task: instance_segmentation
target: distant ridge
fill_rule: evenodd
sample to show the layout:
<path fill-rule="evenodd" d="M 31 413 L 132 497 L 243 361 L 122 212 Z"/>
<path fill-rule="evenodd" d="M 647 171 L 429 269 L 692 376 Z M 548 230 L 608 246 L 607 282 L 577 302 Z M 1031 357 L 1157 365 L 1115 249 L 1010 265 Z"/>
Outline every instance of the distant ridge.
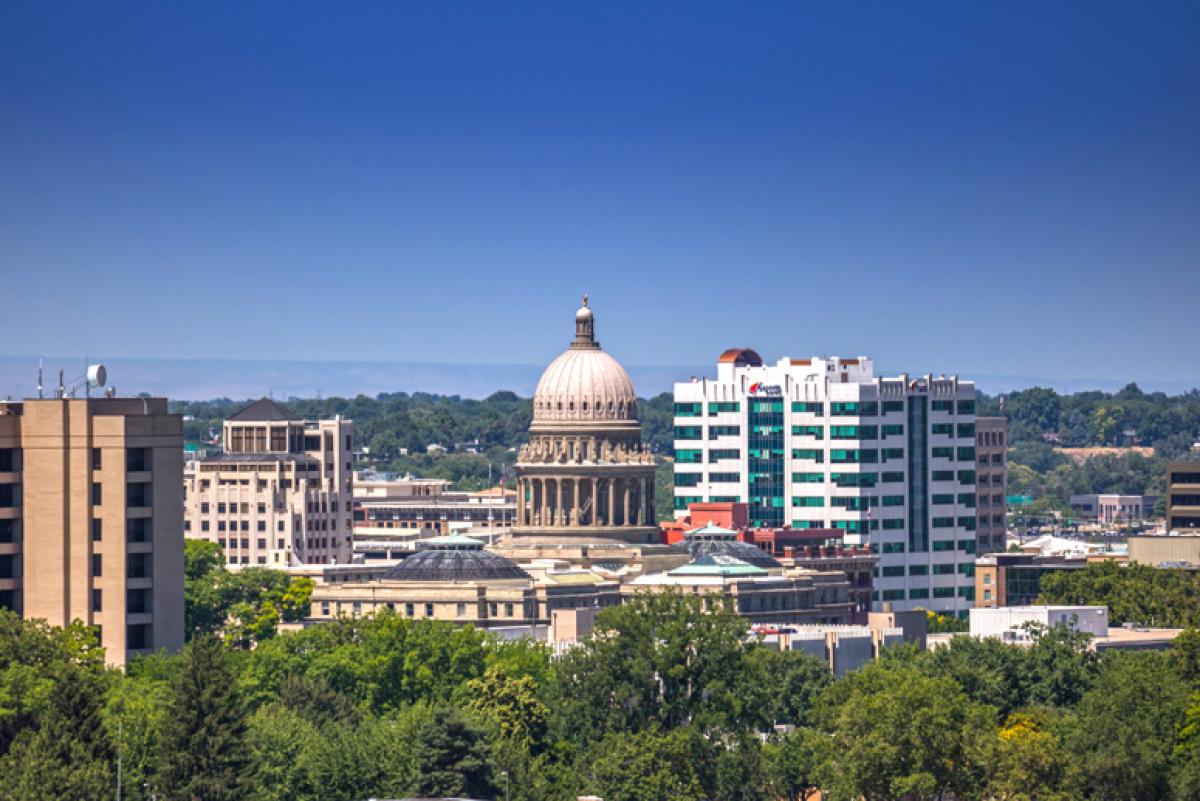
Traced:
<path fill-rule="evenodd" d="M 109 380 L 123 396 L 145 392 L 181 400 L 207 400 L 217 398 L 248 399 L 270 396 L 278 399 L 365 395 L 372 396 L 385 392 L 416 392 L 482 398 L 504 389 L 530 397 L 545 365 L 525 364 L 468 364 L 408 362 L 347 362 L 209 359 L 102 358 L 109 370 Z M 992 394 L 1035 386 L 1051 387 L 1064 393 L 1092 390 L 1115 391 L 1135 380 L 1143 390 L 1178 394 L 1200 386 L 1200 375 L 1189 381 L 1145 381 L 1134 378 L 1068 379 L 1046 377 L 974 374 L 960 370 L 962 378 L 974 380 L 982 391 Z M 625 364 L 639 396 L 648 397 L 670 390 L 674 382 L 715 374 L 715 366 L 640 366 Z M 0 396 L 18 399 L 35 395 L 38 357 L 0 356 Z M 46 384 L 51 387 L 57 374 L 58 360 L 46 358 Z M 877 366 L 877 374 L 892 375 L 902 371 Z"/>

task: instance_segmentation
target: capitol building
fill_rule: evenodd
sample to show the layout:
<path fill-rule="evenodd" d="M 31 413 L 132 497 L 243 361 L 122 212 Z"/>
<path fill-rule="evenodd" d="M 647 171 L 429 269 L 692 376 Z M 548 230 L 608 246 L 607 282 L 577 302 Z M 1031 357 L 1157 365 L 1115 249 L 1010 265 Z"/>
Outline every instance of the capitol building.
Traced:
<path fill-rule="evenodd" d="M 391 565 L 336 565 L 323 569 L 313 596 L 309 623 L 389 609 L 405 617 L 434 619 L 544 637 L 558 615 L 607 607 L 634 593 L 671 590 L 694 594 L 720 594 L 732 600 L 740 613 L 752 620 L 786 623 L 847 623 L 853 614 L 849 582 L 843 572 L 787 569 L 766 553 L 736 539 L 736 533 L 705 525 L 686 541 L 667 545 L 655 518 L 655 459 L 642 442 L 636 393 L 627 371 L 596 340 L 595 314 L 586 295 L 574 318 L 574 336 L 567 349 L 547 366 L 536 387 L 528 443 L 521 447 L 515 466 L 517 496 L 516 523 L 493 546 L 460 534 L 418 540 L 416 552 Z"/>

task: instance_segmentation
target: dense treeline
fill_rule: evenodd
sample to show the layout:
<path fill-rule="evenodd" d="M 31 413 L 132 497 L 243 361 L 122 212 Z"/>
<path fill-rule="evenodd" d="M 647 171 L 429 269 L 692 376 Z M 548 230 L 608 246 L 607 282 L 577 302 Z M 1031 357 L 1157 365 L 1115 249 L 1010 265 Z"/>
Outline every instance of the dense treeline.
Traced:
<path fill-rule="evenodd" d="M 1174 396 L 1163 393 L 1145 393 L 1132 383 L 1116 393 L 1086 392 L 1063 396 L 1050 389 L 1037 387 L 994 397 L 981 395 L 977 408 L 979 414 L 998 415 L 1000 397 L 1004 397 L 1010 448 L 1009 490 L 1011 494 L 1030 495 L 1039 500 L 1038 510 L 1067 510 L 1071 494 L 1106 493 L 1162 495 L 1165 485 L 1166 464 L 1170 460 L 1195 456 L 1190 446 L 1200 440 L 1200 389 Z M 1134 442 L 1155 449 L 1151 457 L 1134 452 L 1098 455 L 1078 462 L 1055 450 L 1048 437 L 1065 447 L 1126 445 Z"/>
<path fill-rule="evenodd" d="M 558 801 L 593 792 L 610 801 L 797 799 L 820 787 L 831 801 L 1035 799 L 1150 801 L 1200 798 L 1200 633 L 1188 632 L 1170 652 L 1093 654 L 1082 637 L 1062 629 L 1037 631 L 1029 649 L 959 636 L 935 652 L 896 647 L 882 660 L 835 681 L 822 664 L 803 654 L 770 650 L 749 637 L 746 622 L 727 608 L 704 612 L 699 598 L 675 594 L 640 597 L 600 614 L 597 636 L 557 658 L 531 641 L 504 642 L 477 630 L 382 612 L 369 618 L 337 621 L 267 639 L 248 651 L 201 634 L 179 655 L 154 655 L 133 662 L 125 674 L 106 669 L 88 628 L 55 629 L 0 611 L 0 800 L 113 798 L 119 758 L 125 798 L 182 800 L 349 801 L 371 797 L 442 796 Z"/>
<path fill-rule="evenodd" d="M 1041 579 L 1039 603 L 1071 605 L 1103 605 L 1109 608 L 1110 622 L 1114 624 L 1133 623 L 1157 627 L 1185 628 L 1200 627 L 1200 576 L 1195 571 L 1156 568 L 1134 563 L 1124 566 L 1112 561 L 1088 564 L 1083 570 L 1053 571 Z"/>

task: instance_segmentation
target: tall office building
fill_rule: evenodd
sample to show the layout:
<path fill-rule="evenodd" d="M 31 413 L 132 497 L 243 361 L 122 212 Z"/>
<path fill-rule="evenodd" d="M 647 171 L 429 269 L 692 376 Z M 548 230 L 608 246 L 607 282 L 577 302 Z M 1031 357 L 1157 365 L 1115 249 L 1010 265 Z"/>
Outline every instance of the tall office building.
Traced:
<path fill-rule="evenodd" d="M 977 417 L 975 422 L 977 489 L 977 554 L 983 554 L 1006 549 L 1007 478 L 1007 446 L 1006 419 L 1002 417 Z"/>
<path fill-rule="evenodd" d="M 77 619 L 96 627 L 109 664 L 122 665 L 134 654 L 182 647 L 184 636 L 182 504 L 182 419 L 169 412 L 164 398 L 55 398 L 0 403 L 0 605 L 61 627 Z"/>
<path fill-rule="evenodd" d="M 223 425 L 224 451 L 189 464 L 185 475 L 186 501 L 185 536 L 218 542 L 225 551 L 227 565 L 284 567 L 301 564 L 349 563 L 352 553 L 352 422 L 344 419 L 304 421 L 270 399 L 262 398 L 228 418 Z"/>
<path fill-rule="evenodd" d="M 782 359 L 770 367 L 751 349 L 732 349 L 719 357 L 716 379 L 702 378 L 674 385 L 675 504 L 678 511 L 700 501 L 749 502 L 752 526 L 839 529 L 846 531 L 846 542 L 866 544 L 879 556 L 874 603 L 890 602 L 895 609 L 923 608 L 964 614 L 973 605 L 976 538 L 976 453 L 974 384 L 954 377 L 874 377 L 870 358 Z"/>
<path fill-rule="evenodd" d="M 1172 463 L 1168 466 L 1168 472 L 1166 500 L 1166 516 L 1165 529 L 1168 534 L 1175 533 L 1189 535 L 1200 535 L 1200 461 L 1184 461 Z"/>

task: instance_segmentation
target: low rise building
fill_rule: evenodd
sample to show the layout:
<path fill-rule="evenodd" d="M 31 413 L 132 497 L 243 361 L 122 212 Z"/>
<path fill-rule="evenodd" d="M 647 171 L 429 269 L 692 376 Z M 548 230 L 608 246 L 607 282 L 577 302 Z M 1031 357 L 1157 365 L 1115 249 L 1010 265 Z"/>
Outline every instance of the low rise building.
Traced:
<path fill-rule="evenodd" d="M 1140 495 L 1099 494 L 1070 495 L 1069 503 L 1073 516 L 1085 521 L 1093 521 L 1105 524 L 1114 525 L 1136 522 L 1152 516 L 1157 497 Z"/>
<path fill-rule="evenodd" d="M 1128 561 L 1155 567 L 1200 568 L 1200 531 L 1196 534 L 1168 536 L 1148 535 L 1129 537 L 1127 541 L 1129 552 Z"/>
<path fill-rule="evenodd" d="M 1050 628 L 1061 625 L 1097 637 L 1108 636 L 1108 608 L 1103 606 L 1010 606 L 995 608 L 978 608 L 970 610 L 970 636 L 994 638 L 1013 643 L 1027 643 L 1033 641 L 1029 631 L 1030 625 Z"/>
<path fill-rule="evenodd" d="M 229 565 L 260 565 L 281 568 L 301 564 L 349 563 L 352 551 L 351 509 L 353 485 L 351 466 L 353 423 L 339 418 L 319 421 L 302 420 L 272 400 L 263 397 L 224 421 L 224 451 L 188 464 L 185 476 L 185 536 L 219 543 Z"/>
<path fill-rule="evenodd" d="M 998 552 L 979 557 L 976 561 L 975 569 L 976 591 L 976 608 L 994 608 L 1010 606 L 1028 606 L 1034 604 L 1040 595 L 1041 581 L 1045 575 L 1066 570 L 1078 570 L 1086 567 L 1089 561 L 1084 554 L 1070 555 L 1042 555 L 1038 553 L 1014 553 Z"/>

